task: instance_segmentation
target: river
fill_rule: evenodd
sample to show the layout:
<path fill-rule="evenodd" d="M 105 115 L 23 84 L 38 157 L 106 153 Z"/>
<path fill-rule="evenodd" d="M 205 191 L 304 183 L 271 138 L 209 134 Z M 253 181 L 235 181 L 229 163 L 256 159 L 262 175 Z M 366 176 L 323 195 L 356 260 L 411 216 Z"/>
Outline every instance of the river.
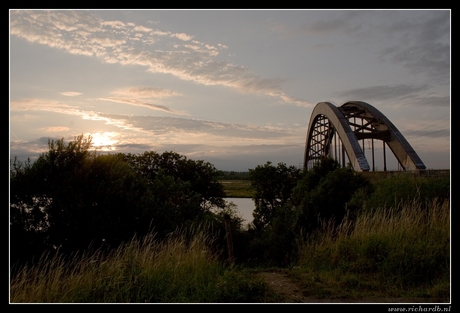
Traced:
<path fill-rule="evenodd" d="M 244 219 L 243 225 L 246 225 L 254 220 L 252 214 L 255 207 L 252 198 L 235 198 L 229 197 L 223 199 L 227 201 L 228 202 L 232 202 L 236 205 L 238 210 L 241 214 L 243 219 Z"/>

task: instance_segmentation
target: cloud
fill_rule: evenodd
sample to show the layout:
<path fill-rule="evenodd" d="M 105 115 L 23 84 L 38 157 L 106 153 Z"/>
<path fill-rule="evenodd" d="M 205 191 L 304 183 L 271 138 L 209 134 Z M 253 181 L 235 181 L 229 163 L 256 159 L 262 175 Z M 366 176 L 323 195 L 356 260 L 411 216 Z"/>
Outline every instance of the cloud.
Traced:
<path fill-rule="evenodd" d="M 26 40 L 66 51 L 72 54 L 97 57 L 107 63 L 116 63 L 126 65 L 140 65 L 148 68 L 149 72 L 171 74 L 181 79 L 207 85 L 219 85 L 228 87 L 243 93 L 255 93 L 279 98 L 283 102 L 308 107 L 312 106 L 309 102 L 285 95 L 280 84 L 280 80 L 263 78 L 251 72 L 247 68 L 226 62 L 219 62 L 213 59 L 221 49 L 228 49 L 223 45 L 211 45 L 192 40 L 193 36 L 183 33 L 173 33 L 153 29 L 140 25 L 118 21 L 105 21 L 86 11 L 31 11 L 11 10 L 10 15 L 10 34 Z M 182 42 L 164 41 L 168 39 L 178 39 Z"/>
<path fill-rule="evenodd" d="M 99 121 L 125 129 L 134 129 L 134 133 L 122 131 L 116 136 L 117 142 L 110 143 L 110 151 L 125 153 L 142 153 L 146 151 L 173 151 L 196 160 L 204 160 L 213 164 L 219 169 L 247 171 L 248 167 L 253 167 L 271 160 L 275 164 L 281 162 L 296 165 L 302 160 L 305 141 L 305 126 L 284 127 L 243 125 L 177 117 L 142 116 L 133 116 L 87 112 L 78 112 L 82 118 Z M 41 153 L 46 152 L 48 138 L 42 138 L 27 142 L 21 142 L 17 140 L 10 142 L 10 150 L 11 156 L 17 156 L 24 161 L 27 157 L 36 158 Z M 74 140 L 74 136 L 66 136 L 65 141 Z"/>
<path fill-rule="evenodd" d="M 351 89 L 335 93 L 342 98 L 351 99 L 385 100 L 410 95 L 427 89 L 427 86 L 423 85 L 416 86 L 406 85 L 396 85 L 392 86 L 384 85 L 374 86 L 362 88 Z"/>
<path fill-rule="evenodd" d="M 74 116 L 77 116 L 85 120 L 102 121 L 109 125 L 113 125 L 120 128 L 125 129 L 134 130 L 142 133 L 142 129 L 137 129 L 128 123 L 127 123 L 125 119 L 112 119 L 100 116 L 98 113 L 91 111 L 85 111 L 77 109 L 74 107 L 67 104 L 56 101 L 48 101 L 37 99 L 26 99 L 24 100 L 14 100 L 10 102 L 10 112 L 39 111 L 43 111 Z"/>
<path fill-rule="evenodd" d="M 154 30 L 153 29 L 139 25 L 140 26 L 136 26 L 132 29 L 135 31 L 140 32 L 150 33 Z M 123 28 L 123 23 L 119 24 L 117 24 L 121 26 L 118 28 Z"/>
<path fill-rule="evenodd" d="M 450 12 L 446 10 L 438 11 L 421 11 L 419 17 L 410 19 L 402 17 L 384 25 L 381 25 L 380 31 L 397 34 L 398 39 L 396 44 L 380 51 L 379 58 L 380 61 L 388 60 L 391 62 L 405 67 L 412 73 L 416 74 L 421 73 L 426 74 L 433 83 L 433 79 L 440 84 L 446 84 L 450 83 L 450 60 L 451 56 L 450 49 Z"/>
<path fill-rule="evenodd" d="M 120 96 L 126 96 L 140 98 L 164 98 L 174 96 L 178 96 L 182 95 L 178 92 L 170 90 L 160 88 L 146 87 L 129 87 L 118 89 L 112 92 L 114 94 Z"/>
<path fill-rule="evenodd" d="M 87 116 L 88 112 L 81 111 L 67 104 L 53 100 L 29 99 L 25 99 L 21 100 L 12 100 L 10 103 L 10 111 L 46 111 L 74 115 Z M 180 95 L 180 93 L 165 89 L 144 87 L 130 87 L 116 90 L 112 93 L 117 95 L 134 97 L 139 98 L 163 98 Z M 109 97 L 105 98 L 99 98 L 95 100 L 108 101 L 127 104 L 137 106 L 144 107 L 173 114 L 184 115 L 188 115 L 188 113 L 182 111 L 174 110 L 165 106 L 150 103 L 143 101 L 133 99 L 118 97 Z M 67 96 L 75 96 L 81 94 L 76 92 L 63 92 Z"/>
<path fill-rule="evenodd" d="M 375 41 L 375 46 L 377 50 L 375 57 L 378 62 L 390 62 L 407 69 L 413 74 L 421 73 L 430 79 L 431 84 L 434 80 L 441 84 L 450 84 L 450 36 L 451 14 L 449 10 L 426 10 L 412 11 L 410 17 L 403 11 L 387 11 L 375 10 L 363 11 L 351 10 L 333 14 L 329 11 L 327 15 L 318 14 L 323 19 L 304 24 L 300 29 L 289 29 L 290 33 L 310 35 L 330 35 L 339 34 L 355 40 L 354 45 L 360 45 L 364 39 L 368 42 Z M 391 46 L 386 45 L 388 36 L 391 36 Z M 323 43 L 314 47 L 328 47 L 328 43 Z M 324 40 L 328 40 L 326 36 Z M 347 44 L 350 42 L 348 38 Z"/>
<path fill-rule="evenodd" d="M 187 118 L 152 116 L 138 116 L 102 113 L 91 111 L 80 110 L 64 103 L 34 99 L 28 99 L 23 101 L 11 101 L 10 111 L 44 111 L 62 114 L 77 116 L 85 120 L 100 121 L 124 130 L 131 130 L 135 132 L 129 140 L 136 142 L 139 137 L 149 141 L 179 143 L 195 142 L 205 144 L 212 144 L 223 146 L 237 143 L 243 145 L 258 143 L 295 143 L 299 141 L 304 141 L 305 126 L 301 125 L 295 125 L 287 127 L 263 126 L 256 126 L 218 122 Z M 134 100 L 118 99 L 107 99 L 103 100 L 139 105 Z M 168 107 L 163 109 L 168 113 Z M 161 110 L 161 106 L 155 109 Z"/>
<path fill-rule="evenodd" d="M 153 110 L 157 110 L 169 113 L 183 115 L 188 115 L 188 113 L 181 111 L 174 110 L 162 105 L 158 105 L 140 101 L 138 100 L 123 98 L 98 98 L 97 100 L 114 102 L 127 104 L 136 106 L 145 107 Z"/>
<path fill-rule="evenodd" d="M 408 104 L 412 104 L 420 106 L 424 106 L 436 108 L 450 108 L 451 106 L 451 100 L 450 96 L 443 96 L 433 95 L 435 96 L 414 97 L 408 98 L 410 99 L 405 99 L 405 103 Z"/>
<path fill-rule="evenodd" d="M 50 127 L 42 128 L 40 129 L 46 132 L 57 132 L 68 131 L 69 129 L 68 127 L 60 126 L 56 126 L 54 127 Z"/>
<path fill-rule="evenodd" d="M 10 111 L 46 111 L 59 113 L 70 114 L 76 114 L 79 110 L 76 109 L 68 104 L 57 101 L 52 100 L 30 99 L 25 99 L 21 100 L 10 100 Z"/>
<path fill-rule="evenodd" d="M 75 92 L 69 91 L 67 92 L 62 92 L 59 94 L 66 96 L 72 97 L 77 96 L 83 94 L 79 92 Z"/>
<path fill-rule="evenodd" d="M 427 85 L 419 85 L 415 86 L 401 84 L 403 85 L 383 85 L 352 89 L 334 93 L 341 98 L 351 100 L 362 99 L 366 102 L 381 101 L 387 102 L 394 106 L 410 106 L 417 107 L 450 108 L 450 96 L 440 96 L 436 94 L 422 94 L 431 87 Z"/>
<path fill-rule="evenodd" d="M 192 39 L 193 37 L 194 36 L 190 36 L 184 33 L 179 33 L 171 35 L 179 39 L 184 41 L 188 41 Z"/>
<path fill-rule="evenodd" d="M 119 121 L 123 120 L 125 125 L 128 124 L 135 128 L 153 136 L 158 136 L 155 140 L 171 140 L 182 143 L 189 142 L 201 142 L 207 144 L 214 141 L 216 145 L 228 145 L 228 142 L 233 141 L 247 144 L 259 141 L 270 142 L 296 142 L 299 135 L 303 137 L 305 130 L 303 126 L 285 128 L 269 126 L 256 126 L 226 123 L 194 119 L 174 117 L 146 116 L 131 116 L 99 113 L 98 116 L 108 120 Z"/>

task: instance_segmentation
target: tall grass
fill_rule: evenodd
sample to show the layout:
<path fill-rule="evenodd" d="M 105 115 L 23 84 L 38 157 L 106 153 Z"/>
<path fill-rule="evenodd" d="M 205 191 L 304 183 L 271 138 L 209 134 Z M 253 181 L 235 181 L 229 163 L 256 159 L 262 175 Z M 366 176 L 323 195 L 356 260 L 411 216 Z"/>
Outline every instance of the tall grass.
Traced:
<path fill-rule="evenodd" d="M 68 259 L 59 254 L 50 258 L 43 257 L 36 264 L 16 270 L 10 281 L 10 302 L 15 303 L 143 303 L 147 302 L 168 303 L 256 302 L 265 291 L 264 285 L 255 283 L 234 268 L 224 266 L 218 259 L 218 254 L 210 250 L 210 239 L 202 231 L 192 235 L 177 231 L 166 241 L 158 241 L 153 234 L 140 238 L 134 238 L 111 253 L 105 254 L 100 251 L 89 254 L 76 254 Z"/>
<path fill-rule="evenodd" d="M 424 290 L 434 296 L 448 296 L 450 287 L 450 209 L 448 200 L 441 203 L 435 199 L 430 205 L 416 200 L 389 208 L 379 208 L 375 210 L 363 210 L 354 220 L 347 218 L 337 227 L 333 228 L 332 223 L 325 223 L 322 230 L 305 240 L 300 242 L 299 255 L 300 264 L 305 267 L 309 267 L 318 270 L 334 272 L 342 275 L 353 274 L 358 280 L 366 275 L 371 276 L 382 288 L 389 287 L 399 290 L 417 289 Z"/>
<path fill-rule="evenodd" d="M 406 172 L 391 174 L 381 179 L 374 181 L 373 185 L 375 189 L 369 197 L 365 196 L 361 200 L 366 208 L 388 207 L 393 207 L 405 204 L 411 205 L 415 198 L 422 204 L 432 205 L 430 200 L 436 199 L 441 203 L 450 198 L 450 176 L 444 174 L 440 175 L 433 175 L 421 176 Z"/>

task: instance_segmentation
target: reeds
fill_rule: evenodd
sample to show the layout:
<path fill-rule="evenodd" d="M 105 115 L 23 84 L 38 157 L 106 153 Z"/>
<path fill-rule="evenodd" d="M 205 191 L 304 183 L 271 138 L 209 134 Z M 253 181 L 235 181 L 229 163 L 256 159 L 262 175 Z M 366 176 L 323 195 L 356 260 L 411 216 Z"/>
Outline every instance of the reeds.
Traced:
<path fill-rule="evenodd" d="M 435 199 L 430 203 L 421 203 L 418 199 L 410 203 L 405 202 L 400 205 L 388 208 L 378 208 L 374 210 L 363 210 L 355 219 L 347 218 L 337 227 L 333 227 L 331 223 L 325 222 L 322 229 L 299 243 L 299 263 L 307 267 L 325 271 L 337 271 L 341 273 L 370 274 L 378 278 L 380 284 L 385 284 L 399 288 L 411 288 L 419 286 L 432 286 L 438 283 L 443 285 L 443 291 L 448 293 L 450 273 L 450 210 L 449 201 L 440 202 Z"/>

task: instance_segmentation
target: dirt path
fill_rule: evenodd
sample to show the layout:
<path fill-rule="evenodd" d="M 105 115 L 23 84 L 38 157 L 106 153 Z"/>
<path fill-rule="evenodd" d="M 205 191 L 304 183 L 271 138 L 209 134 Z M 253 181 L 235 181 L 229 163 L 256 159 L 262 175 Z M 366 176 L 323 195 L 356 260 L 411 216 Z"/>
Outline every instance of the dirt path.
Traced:
<path fill-rule="evenodd" d="M 272 271 L 266 272 L 259 272 L 257 275 L 265 281 L 270 287 L 273 291 L 280 295 L 284 297 L 288 303 L 332 303 L 330 300 L 310 298 L 303 293 L 301 288 L 294 281 L 288 277 L 288 275 L 280 272 Z M 335 302 L 342 302 L 340 301 L 332 301 Z"/>
<path fill-rule="evenodd" d="M 296 284 L 284 274 L 276 272 L 261 272 L 256 274 L 265 281 L 270 287 L 274 292 L 286 298 L 290 302 L 297 303 L 301 303 L 306 302 L 306 298 Z"/>
<path fill-rule="evenodd" d="M 433 299 L 425 299 L 417 298 L 413 299 L 403 298 L 378 298 L 346 299 L 329 299 L 310 297 L 304 293 L 302 287 L 300 286 L 285 273 L 278 271 L 263 271 L 256 274 L 267 283 L 273 291 L 283 297 L 285 303 L 429 303 L 433 302 Z"/>

